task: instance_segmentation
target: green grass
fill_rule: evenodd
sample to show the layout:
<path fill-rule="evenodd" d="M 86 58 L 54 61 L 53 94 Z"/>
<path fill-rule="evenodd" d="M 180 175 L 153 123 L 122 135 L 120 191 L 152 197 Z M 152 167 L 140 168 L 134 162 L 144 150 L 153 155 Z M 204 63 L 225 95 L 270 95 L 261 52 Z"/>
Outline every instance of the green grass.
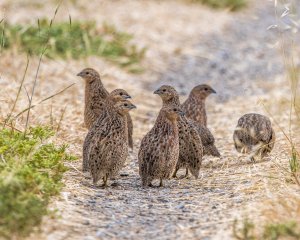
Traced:
<path fill-rule="evenodd" d="M 210 7 L 219 9 L 222 8 L 227 8 L 231 10 L 231 11 L 235 11 L 240 9 L 244 7 L 246 4 L 247 3 L 246 0 L 192 0 L 193 2 L 197 2 L 210 6 Z"/>
<path fill-rule="evenodd" d="M 140 63 L 144 56 L 146 49 L 138 49 L 136 45 L 130 43 L 133 37 L 132 35 L 118 31 L 113 25 L 104 24 L 99 30 L 93 22 L 83 22 L 74 21 L 53 23 L 45 19 L 40 21 L 35 25 L 16 25 L 4 24 L 4 38 L 0 35 L 0 42 L 4 44 L 4 49 L 15 47 L 19 50 L 27 53 L 30 55 L 40 55 L 47 45 L 45 56 L 52 59 L 59 58 L 72 58 L 77 59 L 93 55 L 102 57 L 121 66 L 126 68 L 131 72 L 138 72 L 142 71 Z"/>
<path fill-rule="evenodd" d="M 237 226 L 239 222 L 235 221 L 233 231 L 233 235 L 235 239 L 242 240 L 271 240 L 290 239 L 299 240 L 300 238 L 300 233 L 299 226 L 296 222 L 292 221 L 291 221 L 284 223 L 268 224 L 264 226 L 261 234 L 257 233 L 256 232 L 255 230 L 256 226 L 251 222 L 247 219 L 245 219 L 240 226 Z"/>
<path fill-rule="evenodd" d="M 50 128 L 37 126 L 29 129 L 25 137 L 23 133 L 7 129 L 0 130 L 0 238 L 25 237 L 36 227 L 40 224 L 43 216 L 49 213 L 47 206 L 51 196 L 58 194 L 62 186 L 61 180 L 64 173 L 67 169 L 63 162 L 75 158 L 66 153 L 67 146 L 57 146 L 50 141 L 50 137 L 55 133 Z"/>

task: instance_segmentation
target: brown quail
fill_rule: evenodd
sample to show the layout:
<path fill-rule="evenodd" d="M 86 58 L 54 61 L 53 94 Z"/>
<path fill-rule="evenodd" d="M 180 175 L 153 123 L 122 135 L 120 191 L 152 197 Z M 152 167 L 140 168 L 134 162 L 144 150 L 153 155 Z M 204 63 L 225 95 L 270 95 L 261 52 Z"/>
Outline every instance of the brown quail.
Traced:
<path fill-rule="evenodd" d="M 99 114 L 100 114 L 101 108 L 99 108 L 99 102 L 102 102 L 109 94 L 108 92 L 103 85 L 99 74 L 97 71 L 91 68 L 86 68 L 76 75 L 82 77 L 85 81 L 85 101 L 84 118 L 84 122 L 87 128 L 90 129 L 92 125 L 96 120 L 97 119 Z"/>
<path fill-rule="evenodd" d="M 86 68 L 76 75 L 82 77 L 85 81 L 85 98 L 84 121 L 85 125 L 89 130 L 92 126 L 92 125 L 97 119 L 101 111 L 101 102 L 108 97 L 109 93 L 108 92 L 103 85 L 99 74 L 97 71 L 91 68 Z M 127 115 L 128 127 L 128 131 L 129 147 L 133 149 L 133 141 L 132 137 L 133 133 L 133 125 L 131 117 L 128 113 Z"/>
<path fill-rule="evenodd" d="M 114 110 L 106 118 L 102 119 L 98 119 L 91 129 L 94 133 L 91 139 L 88 151 L 88 160 L 90 167 L 90 171 L 93 179 L 93 183 L 95 186 L 100 179 L 104 180 L 103 181 L 103 187 L 107 186 L 107 180 L 112 177 L 116 176 L 123 167 L 125 163 L 128 152 L 128 133 L 126 115 L 129 111 L 135 107 L 132 103 L 127 100 L 122 101 L 118 102 L 114 105 Z"/>
<path fill-rule="evenodd" d="M 98 102 L 98 109 L 101 110 L 99 115 L 98 118 L 94 124 L 96 128 L 100 127 L 100 126 L 104 120 L 108 118 L 115 110 L 114 106 L 116 103 L 126 99 L 131 98 L 130 96 L 125 90 L 121 89 L 117 89 L 113 91 L 112 91 L 106 99 Z M 89 164 L 88 160 L 89 152 L 88 153 L 90 143 L 93 136 L 94 136 L 95 132 L 96 131 L 92 130 L 93 126 L 89 131 L 85 139 L 83 146 L 83 170 L 84 172 L 89 171 Z"/>
<path fill-rule="evenodd" d="M 198 130 L 191 120 L 188 120 L 185 116 L 181 116 L 178 118 L 179 138 L 179 156 L 174 175 L 175 178 L 177 171 L 181 168 L 186 168 L 186 177 L 188 174 L 188 170 L 190 170 L 194 177 L 198 179 L 199 171 L 201 166 L 203 153 L 203 145 L 201 139 L 201 137 L 197 131 Z M 175 89 L 170 86 L 164 85 L 157 89 L 154 93 L 159 95 L 162 99 L 163 103 L 163 107 L 171 107 L 173 106 L 180 107 L 179 95 Z"/>
<path fill-rule="evenodd" d="M 175 169 L 179 154 L 179 142 L 177 121 L 179 116 L 184 113 L 177 107 L 165 107 L 160 110 L 159 117 L 157 118 L 153 128 L 148 132 L 142 140 L 138 155 L 139 167 L 139 172 L 143 187 L 152 186 L 152 181 L 156 179 L 160 179 L 160 187 L 163 186 L 163 179 L 169 179 L 172 175 Z"/>
<path fill-rule="evenodd" d="M 182 108 L 185 113 L 187 118 L 191 119 L 204 126 L 207 126 L 207 118 L 205 106 L 205 101 L 208 96 L 213 93 L 216 93 L 216 91 L 206 84 L 202 84 L 197 86 L 193 88 L 189 95 L 189 96 L 186 101 L 182 104 Z"/>
<path fill-rule="evenodd" d="M 215 140 L 209 129 L 192 120 L 185 117 L 181 117 L 179 123 L 188 122 L 189 127 L 196 129 L 200 136 L 203 148 L 203 155 L 210 155 L 220 157 L 220 154 L 215 145 Z M 194 162 L 197 158 L 196 153 L 190 150 L 193 146 L 194 141 L 189 142 L 191 139 L 196 140 L 190 136 L 185 134 L 186 131 L 179 131 L 180 145 L 180 155 L 177 168 L 175 169 L 178 170 L 185 161 L 183 156 L 190 156 L 187 154 L 194 154 Z M 175 104 L 176 106 L 180 106 L 179 96 L 176 90 L 172 86 L 164 85 L 154 92 L 157 94 L 159 94 L 163 102 L 163 106 L 167 106 L 170 104 Z M 186 177 L 188 174 L 188 167 L 186 171 Z M 197 157 L 202 159 L 202 155 Z M 176 171 L 173 176 L 176 177 Z M 179 128 L 181 127 L 179 124 Z"/>
<path fill-rule="evenodd" d="M 251 154 L 251 160 L 254 161 L 257 156 L 260 160 L 271 152 L 274 146 L 276 138 L 274 130 L 273 130 L 271 122 L 269 118 L 263 115 L 254 113 L 250 113 L 242 116 L 238 121 L 238 123 L 233 135 L 234 144 L 237 151 L 241 153 Z"/>

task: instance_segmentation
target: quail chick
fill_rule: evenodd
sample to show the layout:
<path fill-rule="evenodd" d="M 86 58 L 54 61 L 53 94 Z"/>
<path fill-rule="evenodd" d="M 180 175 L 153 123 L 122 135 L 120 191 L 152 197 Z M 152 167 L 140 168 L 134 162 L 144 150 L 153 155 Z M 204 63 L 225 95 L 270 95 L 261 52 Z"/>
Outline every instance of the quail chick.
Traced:
<path fill-rule="evenodd" d="M 101 108 L 99 108 L 99 103 L 103 101 L 104 99 L 108 97 L 109 93 L 108 92 L 103 85 L 99 74 L 97 71 L 91 68 L 85 68 L 78 74 L 76 75 L 82 77 L 85 81 L 85 101 L 84 116 L 84 120 L 85 126 L 89 129 L 90 129 L 92 125 L 96 120 L 97 119 L 99 114 L 100 114 Z"/>
<path fill-rule="evenodd" d="M 175 169 L 179 154 L 179 142 L 177 121 L 179 116 L 184 113 L 177 107 L 165 107 L 160 110 L 159 117 L 157 118 L 153 128 L 148 132 L 142 140 L 138 155 L 139 167 L 139 172 L 143 187 L 152 186 L 152 181 L 156 179 L 160 180 L 159 187 L 163 186 L 163 179 L 169 179 L 172 175 Z"/>
<path fill-rule="evenodd" d="M 186 178 L 188 174 L 188 170 L 190 170 L 192 174 L 195 178 L 198 178 L 199 172 L 201 166 L 203 154 L 203 145 L 197 128 L 190 119 L 189 121 L 185 116 L 181 116 L 178 118 L 179 138 L 179 156 L 174 175 L 175 178 L 177 171 L 181 168 L 186 168 Z M 163 107 L 170 107 L 174 106 L 176 107 L 180 107 L 179 95 L 175 89 L 171 86 L 163 85 L 153 93 L 159 95 L 162 99 L 163 103 Z"/>
<path fill-rule="evenodd" d="M 117 89 L 113 91 L 112 91 L 106 99 L 98 102 L 97 107 L 100 111 L 98 118 L 94 124 L 95 126 L 92 127 L 89 131 L 85 139 L 83 146 L 83 165 L 82 167 L 84 172 L 89 171 L 89 164 L 88 160 L 89 152 L 89 146 L 93 137 L 96 131 L 91 129 L 95 128 L 99 128 L 103 122 L 107 123 L 106 119 L 115 111 L 114 105 L 118 102 L 131 98 L 130 96 L 125 90 L 121 89 Z M 126 114 L 126 118 L 127 116 L 129 114 Z"/>
<path fill-rule="evenodd" d="M 234 144 L 237 151 L 241 153 L 247 153 L 252 155 L 250 160 L 254 161 L 257 156 L 260 160 L 271 152 L 274 146 L 276 138 L 274 130 L 273 130 L 271 122 L 269 118 L 263 115 L 254 113 L 249 113 L 241 117 L 238 121 L 238 123 L 233 135 Z"/>
<path fill-rule="evenodd" d="M 93 179 L 93 183 L 95 186 L 100 179 L 104 180 L 103 181 L 103 186 L 106 187 L 107 185 L 107 180 L 117 175 L 118 173 L 123 167 L 125 163 L 128 152 L 128 133 L 126 115 L 131 109 L 136 108 L 132 103 L 127 100 L 123 100 L 125 101 L 117 102 L 114 106 L 115 111 L 111 112 L 107 117 L 98 122 L 93 125 L 92 129 L 91 129 L 94 133 L 91 139 L 88 152 L 88 160 L 90 167 L 90 171 Z"/>
<path fill-rule="evenodd" d="M 216 93 L 216 91 L 208 85 L 207 84 L 203 84 L 197 86 L 193 88 L 189 95 L 189 96 L 186 101 L 182 104 L 182 108 L 185 113 L 187 118 L 191 119 L 204 126 L 207 126 L 207 118 L 205 106 L 205 101 L 208 96 L 213 93 Z"/>
<path fill-rule="evenodd" d="M 84 117 L 84 121 L 85 125 L 89 130 L 97 119 L 101 111 L 101 104 L 103 100 L 107 98 L 109 94 L 103 85 L 99 74 L 97 71 L 91 68 L 86 68 L 76 75 L 82 77 L 85 81 L 85 100 Z M 128 134 L 129 146 L 132 150 L 133 146 L 133 125 L 131 117 L 128 113 L 127 115 L 128 127 Z"/>

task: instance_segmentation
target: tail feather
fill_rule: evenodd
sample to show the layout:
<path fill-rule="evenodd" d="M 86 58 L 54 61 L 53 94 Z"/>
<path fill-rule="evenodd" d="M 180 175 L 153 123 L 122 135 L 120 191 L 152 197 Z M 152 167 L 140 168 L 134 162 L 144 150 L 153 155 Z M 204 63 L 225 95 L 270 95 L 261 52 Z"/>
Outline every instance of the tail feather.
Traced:
<path fill-rule="evenodd" d="M 215 145 L 211 144 L 213 145 L 208 145 L 204 147 L 204 155 L 208 155 L 217 157 L 221 157 L 221 155 L 219 151 L 218 150 Z"/>

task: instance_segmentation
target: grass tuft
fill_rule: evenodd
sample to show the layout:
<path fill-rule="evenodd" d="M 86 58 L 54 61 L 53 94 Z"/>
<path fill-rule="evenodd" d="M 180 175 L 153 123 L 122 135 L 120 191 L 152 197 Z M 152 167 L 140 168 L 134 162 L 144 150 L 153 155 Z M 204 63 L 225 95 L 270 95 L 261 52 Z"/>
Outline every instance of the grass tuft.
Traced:
<path fill-rule="evenodd" d="M 125 68 L 132 72 L 141 72 L 142 70 L 140 63 L 144 56 L 146 49 L 138 49 L 136 45 L 130 43 L 133 37 L 132 35 L 117 30 L 114 26 L 104 23 L 101 29 L 97 29 L 95 23 L 91 22 L 82 23 L 77 21 L 72 21 L 70 17 L 69 22 L 62 22 L 53 24 L 45 19 L 39 20 L 37 26 L 27 25 L 11 25 L 6 23 L 5 30 L 0 38 L 0 42 L 3 42 L 3 48 L 6 49 L 14 47 L 31 55 L 41 56 L 41 49 L 47 48 L 45 56 L 52 59 L 59 58 L 72 58 L 77 59 L 93 55 L 100 56 Z"/>
<path fill-rule="evenodd" d="M 251 222 L 247 219 L 246 218 L 238 228 L 238 224 L 237 220 L 235 221 L 233 231 L 233 235 L 235 239 L 242 240 L 270 240 L 289 239 L 293 239 L 297 240 L 300 239 L 300 233 L 299 228 L 296 222 L 292 221 L 286 222 L 287 223 L 282 223 L 268 224 L 264 226 L 261 234 L 257 233 L 253 233 L 256 232 L 256 226 Z"/>
<path fill-rule="evenodd" d="M 49 140 L 55 134 L 50 128 L 38 126 L 29 128 L 26 136 L 21 132 L 5 129 L 0 130 L 0 227 L 0 234 L 3 238 L 22 237 L 29 235 L 33 228 L 40 224 L 43 216 L 49 213 L 47 206 L 51 196 L 58 194 L 62 186 L 61 180 L 64 173 L 67 169 L 63 162 L 74 159 L 74 157 L 66 153 L 67 145 L 57 146 Z"/>
<path fill-rule="evenodd" d="M 246 0 L 191 0 L 194 2 L 199 2 L 199 3 L 207 5 L 213 8 L 221 9 L 222 8 L 227 8 L 231 10 L 232 11 L 236 11 L 246 6 Z"/>

